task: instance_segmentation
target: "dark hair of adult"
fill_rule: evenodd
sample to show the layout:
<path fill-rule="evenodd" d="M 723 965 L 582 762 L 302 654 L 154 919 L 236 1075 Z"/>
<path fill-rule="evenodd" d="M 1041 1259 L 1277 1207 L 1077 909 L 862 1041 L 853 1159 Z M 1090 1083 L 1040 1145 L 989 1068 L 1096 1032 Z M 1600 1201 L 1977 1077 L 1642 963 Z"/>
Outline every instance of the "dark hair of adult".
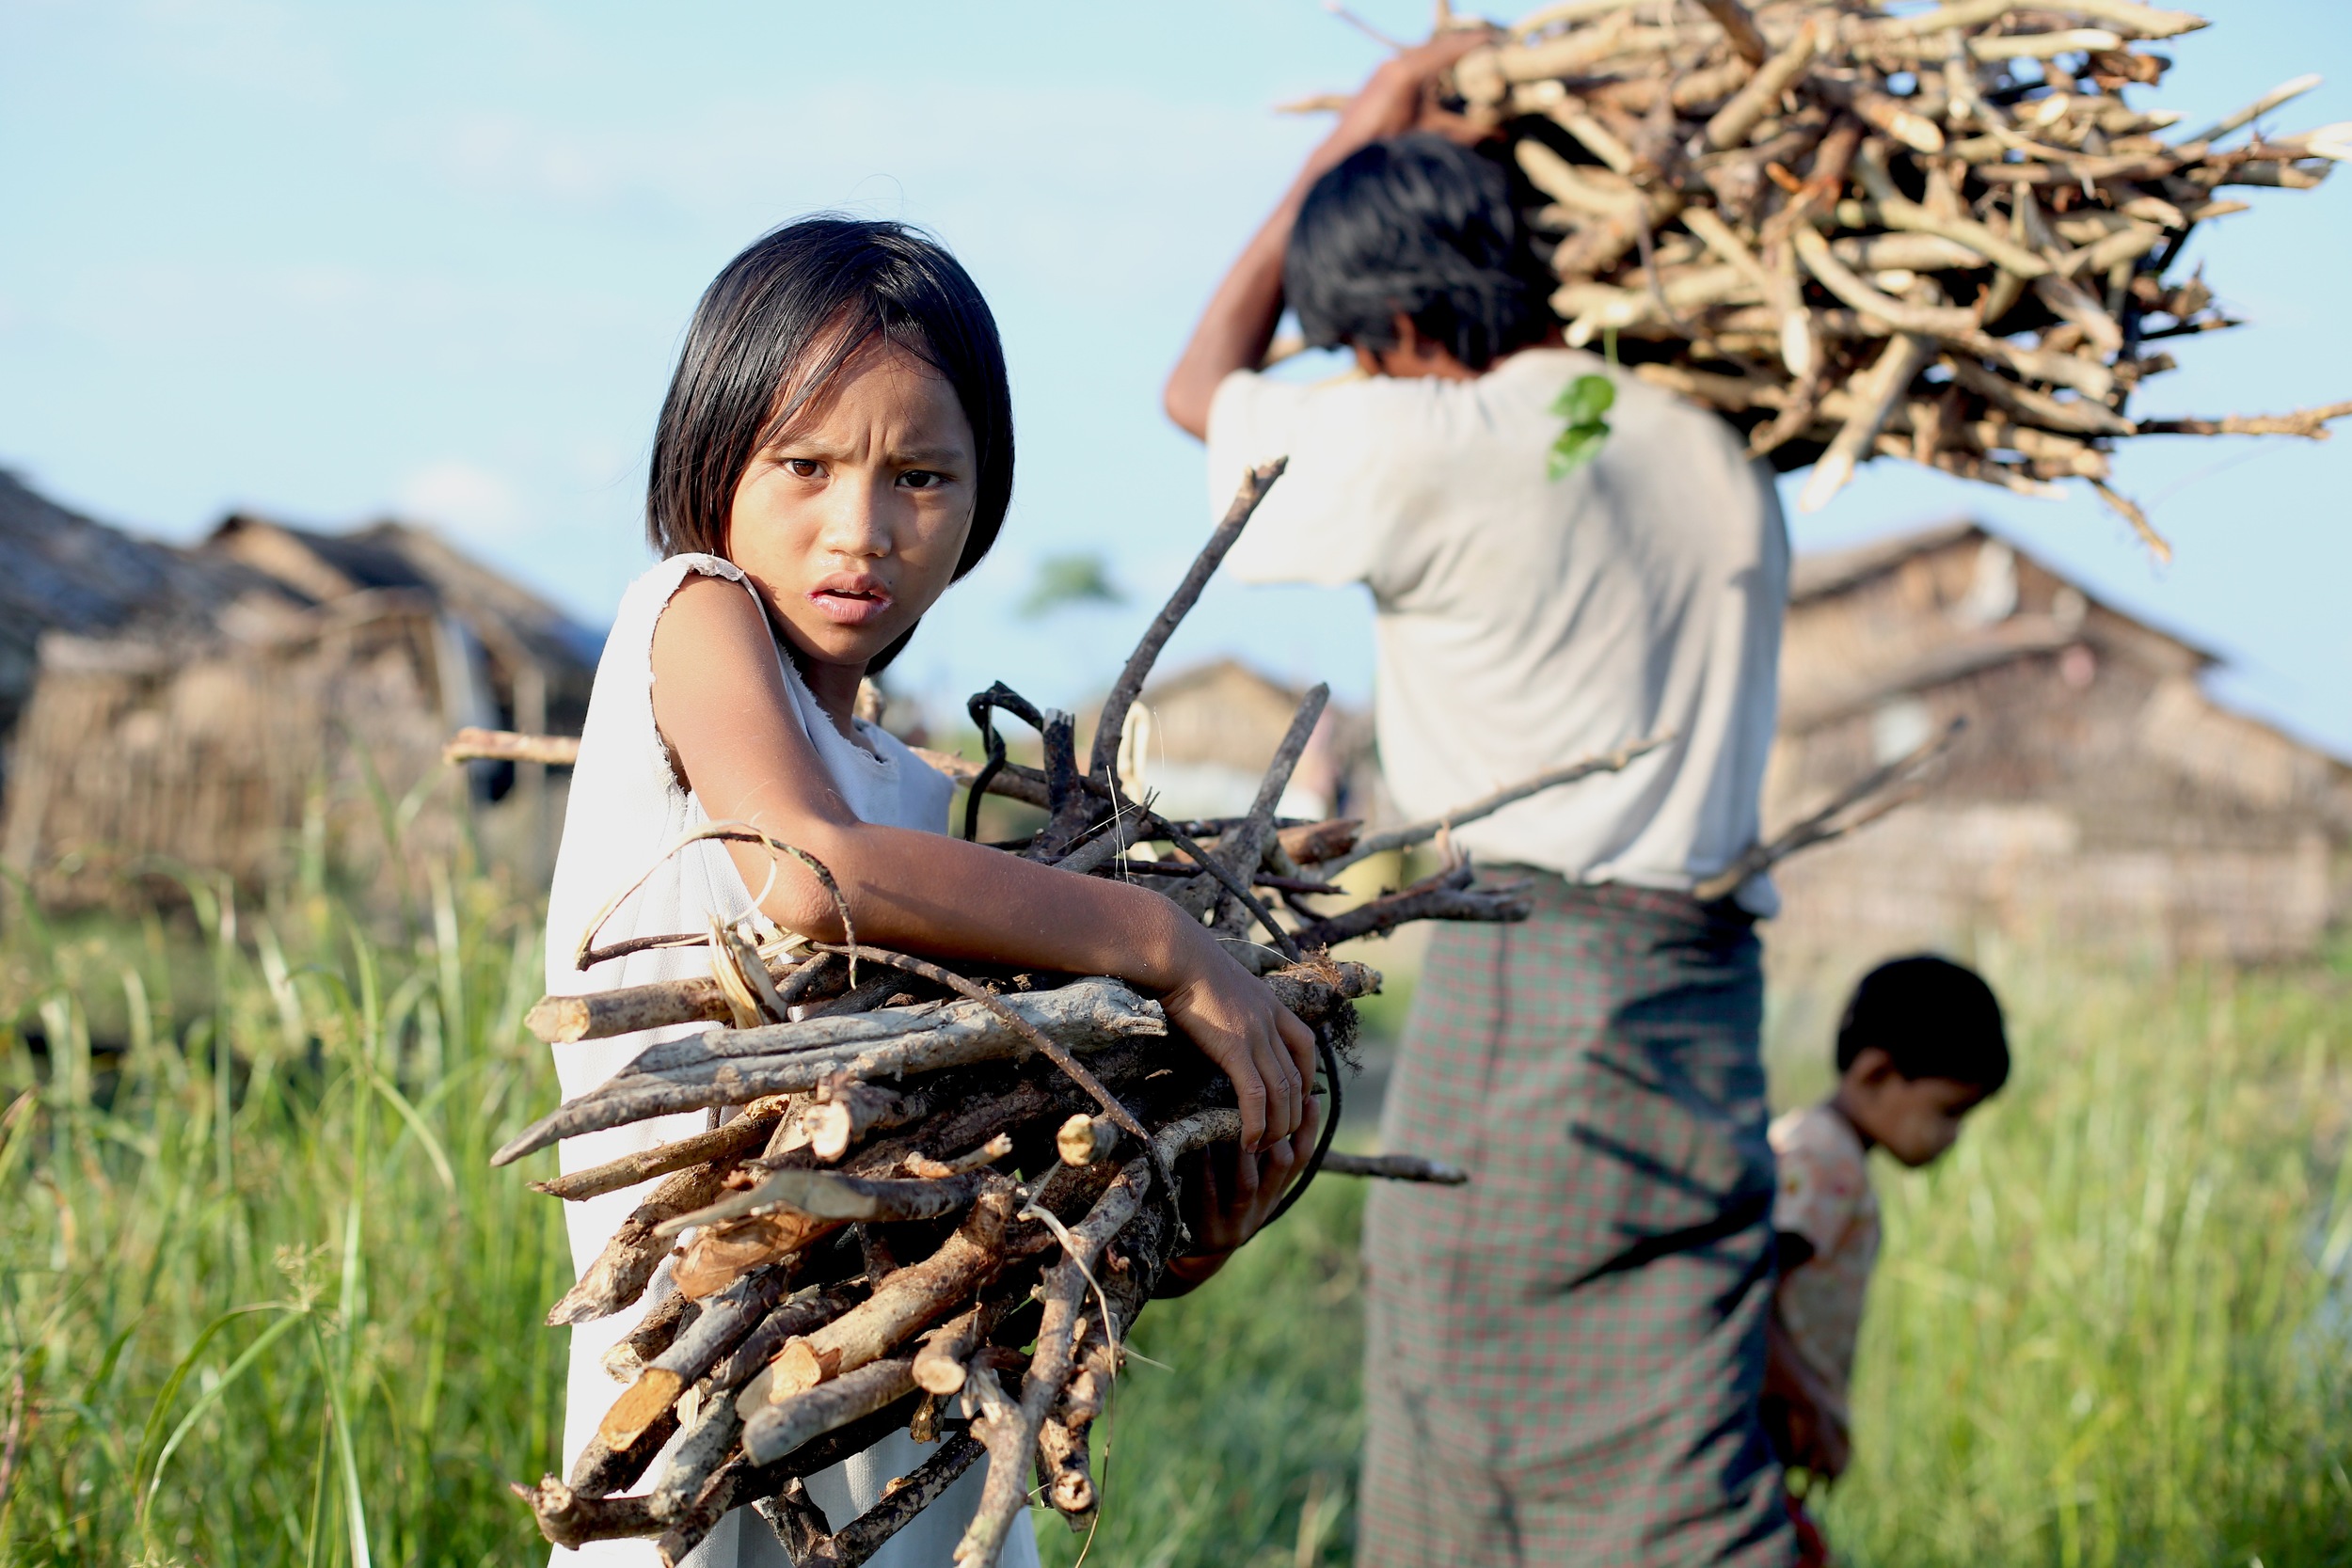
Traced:
<path fill-rule="evenodd" d="M 652 545 L 664 557 L 691 551 L 723 555 L 735 492 L 751 460 L 809 409 L 845 361 L 877 340 L 896 345 L 933 367 L 951 386 L 973 430 L 977 468 L 974 515 L 954 576 L 963 577 L 989 552 L 1000 531 L 1013 485 L 1014 442 L 1009 381 L 997 329 L 988 306 L 968 274 L 937 241 L 895 222 L 817 215 L 789 224 L 760 238 L 727 263 L 705 292 L 692 318 L 657 427 L 647 486 L 647 527 Z M 878 672 L 898 654 L 914 634 L 911 628 L 868 666 Z"/>
<path fill-rule="evenodd" d="M 1907 1079 L 1943 1078 L 1976 1086 L 1990 1096 L 2005 1084 L 2011 1067 L 2001 1009 L 1994 991 L 1973 970 L 1940 958 L 1919 954 L 1882 963 L 1863 978 L 1847 1006 L 1837 1035 L 1837 1066 L 1842 1073 L 1864 1050 L 1875 1047 L 1887 1054 L 1896 1072 Z"/>
<path fill-rule="evenodd" d="M 1450 352 L 1468 369 L 1483 372 L 1498 356 L 1536 341 L 1549 325 L 1501 168 L 1487 158 L 1433 134 L 1417 133 L 1365 145 L 1318 179 L 1304 199 L 1284 256 L 1284 292 L 1311 347 L 1360 346 L 1377 352 L 1397 346 L 1396 314 L 1409 319 L 1420 338 Z"/>

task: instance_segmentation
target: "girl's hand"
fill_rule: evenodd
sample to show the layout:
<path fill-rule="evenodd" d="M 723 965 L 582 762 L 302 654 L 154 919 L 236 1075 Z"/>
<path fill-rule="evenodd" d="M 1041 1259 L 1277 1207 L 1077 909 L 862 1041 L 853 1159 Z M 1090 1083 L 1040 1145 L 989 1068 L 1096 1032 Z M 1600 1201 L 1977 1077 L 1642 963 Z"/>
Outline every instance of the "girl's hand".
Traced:
<path fill-rule="evenodd" d="M 1166 990 L 1161 1000 L 1170 1021 L 1232 1081 L 1243 1126 L 1242 1148 L 1255 1152 L 1292 1136 L 1302 1123 L 1313 1069 L 1315 1043 L 1312 1032 L 1276 999 L 1271 990 L 1201 932 L 1199 952 L 1185 977 Z"/>
<path fill-rule="evenodd" d="M 1322 1130 L 1325 1101 L 1310 1097 L 1303 1118 L 1292 1135 L 1261 1153 L 1250 1153 L 1235 1144 L 1218 1144 L 1189 1157 L 1181 1167 L 1185 1221 L 1194 1237 L 1192 1252 L 1171 1263 L 1160 1294 L 1181 1294 L 1213 1275 L 1232 1252 L 1250 1240 L 1270 1217 L 1311 1158 Z"/>

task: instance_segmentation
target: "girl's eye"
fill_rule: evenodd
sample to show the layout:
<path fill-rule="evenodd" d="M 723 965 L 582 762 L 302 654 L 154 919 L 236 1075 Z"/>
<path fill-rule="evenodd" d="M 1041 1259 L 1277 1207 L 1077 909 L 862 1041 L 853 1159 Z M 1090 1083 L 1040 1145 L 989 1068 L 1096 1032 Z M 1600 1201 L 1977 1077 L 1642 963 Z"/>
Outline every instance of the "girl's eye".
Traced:
<path fill-rule="evenodd" d="M 790 458 L 786 460 L 785 467 L 795 475 L 805 479 L 818 477 L 821 471 L 821 465 L 816 460 L 804 458 Z"/>
<path fill-rule="evenodd" d="M 900 476 L 899 483 L 914 489 L 935 488 L 946 483 L 946 476 L 930 470 L 910 470 Z"/>

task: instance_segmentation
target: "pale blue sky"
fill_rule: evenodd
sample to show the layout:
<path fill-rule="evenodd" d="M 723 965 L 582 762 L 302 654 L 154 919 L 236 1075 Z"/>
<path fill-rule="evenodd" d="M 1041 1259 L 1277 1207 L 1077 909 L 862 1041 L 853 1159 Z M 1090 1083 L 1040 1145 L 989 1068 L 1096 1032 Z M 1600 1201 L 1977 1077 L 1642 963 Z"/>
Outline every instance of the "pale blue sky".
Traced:
<path fill-rule="evenodd" d="M 928 225 L 964 258 L 998 310 L 1013 369 L 1022 463 L 1012 519 L 994 561 L 944 602 L 900 667 L 913 686 L 951 701 L 1001 674 L 1042 700 L 1071 702 L 1104 680 L 1207 527 L 1199 451 L 1158 415 L 1157 386 L 1214 280 L 1323 126 L 1270 113 L 1279 99 L 1352 86 L 1379 50 L 1304 0 L 1130 5 L 416 3 L 397 7 L 236 0 L 0 0 L 0 462 L 72 505 L 135 529 L 185 540 L 235 506 L 332 526 L 394 512 L 425 519 L 599 623 L 646 557 L 638 528 L 644 454 L 678 334 L 704 282 L 749 237 L 801 212 L 832 206 Z M 2116 599 L 2233 657 L 2226 694 L 2352 755 L 2352 438 L 2330 443 L 2150 441 L 2119 465 L 2181 553 L 2160 571 L 2092 499 L 2037 503 L 1880 464 L 1823 515 L 1794 520 L 1801 547 L 1975 511 Z M 2316 192 L 2253 192 L 2256 209 L 2199 239 L 2211 282 L 2254 325 L 2182 347 L 2183 372 L 2152 384 L 2141 411 L 2257 412 L 2352 396 L 2352 321 L 2340 282 L 2352 251 L 2352 175 Z M 2330 83 L 2276 119 L 2289 128 L 2352 118 L 2352 27 L 2320 0 L 2240 0 L 2207 32 L 2181 40 L 2165 103 L 2214 115 L 2306 70 Z M 1274 672 L 1362 693 L 1370 682 L 1369 610 L 1354 594 L 1217 588 L 1169 657 L 1239 649 Z M 1010 611 L 1041 554 L 1102 548 L 1136 604 L 1025 626 Z M 1400 34 L 1426 24 L 1424 0 L 1363 0 L 1360 11 Z"/>

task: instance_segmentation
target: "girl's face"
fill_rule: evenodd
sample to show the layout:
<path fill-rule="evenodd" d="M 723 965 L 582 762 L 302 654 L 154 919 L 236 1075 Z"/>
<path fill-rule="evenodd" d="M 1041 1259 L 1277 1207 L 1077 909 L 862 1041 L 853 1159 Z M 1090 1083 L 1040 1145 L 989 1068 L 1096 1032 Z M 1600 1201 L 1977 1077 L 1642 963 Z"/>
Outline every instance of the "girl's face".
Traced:
<path fill-rule="evenodd" d="M 787 434 L 755 454 L 735 489 L 725 555 L 749 577 L 800 653 L 821 668 L 809 671 L 813 687 L 855 681 L 870 659 L 910 628 L 949 585 L 972 522 L 977 471 L 973 430 L 949 383 L 923 361 L 895 345 L 877 340 L 840 367 L 820 400 Z"/>

